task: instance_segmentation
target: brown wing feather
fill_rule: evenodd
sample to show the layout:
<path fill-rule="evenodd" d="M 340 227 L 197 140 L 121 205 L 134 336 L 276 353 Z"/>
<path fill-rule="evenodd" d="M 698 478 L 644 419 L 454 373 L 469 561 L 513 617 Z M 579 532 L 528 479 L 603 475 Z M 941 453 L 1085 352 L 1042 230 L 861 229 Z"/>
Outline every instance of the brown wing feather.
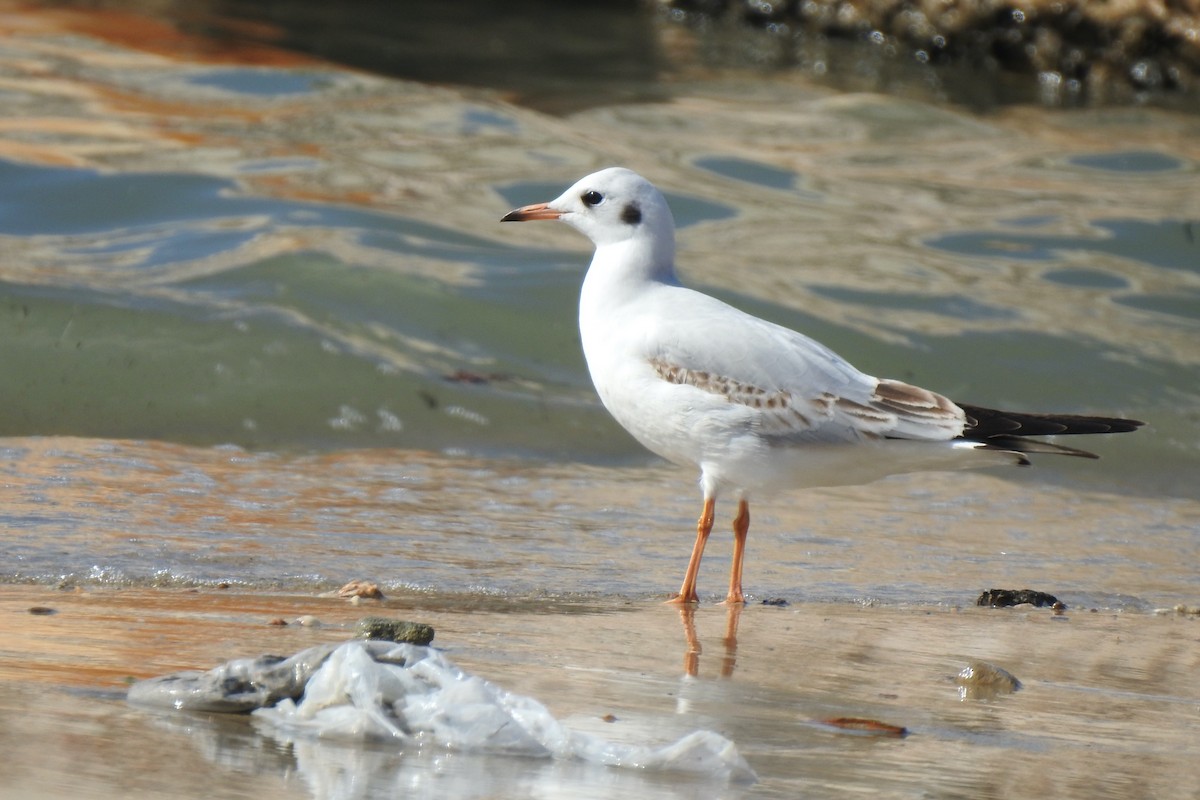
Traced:
<path fill-rule="evenodd" d="M 929 431 L 936 428 L 947 440 L 961 435 L 966 422 L 962 409 L 947 398 L 934 392 L 896 380 L 884 379 L 878 381 L 871 404 L 877 409 L 893 415 L 895 430 L 893 435 L 917 438 L 930 438 Z"/>

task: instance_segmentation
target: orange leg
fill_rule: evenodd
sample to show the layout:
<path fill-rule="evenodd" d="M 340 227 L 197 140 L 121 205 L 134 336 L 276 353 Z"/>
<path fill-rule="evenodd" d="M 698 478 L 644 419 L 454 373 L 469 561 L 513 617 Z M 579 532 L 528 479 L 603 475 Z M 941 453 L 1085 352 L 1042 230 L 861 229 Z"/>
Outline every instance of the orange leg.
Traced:
<path fill-rule="evenodd" d="M 729 604 L 745 604 L 745 599 L 742 589 L 742 576 L 746 542 L 750 523 L 750 516 L 748 502 L 743 498 L 739 503 L 738 511 L 733 524 L 735 538 L 731 566 L 728 592 L 725 602 Z"/>
<path fill-rule="evenodd" d="M 704 550 L 714 524 L 715 510 L 715 498 L 705 498 L 703 511 L 697 525 L 697 536 L 682 586 L 678 595 L 669 602 L 680 604 L 687 603 L 698 603 L 698 596 L 696 590 L 697 577 Z"/>

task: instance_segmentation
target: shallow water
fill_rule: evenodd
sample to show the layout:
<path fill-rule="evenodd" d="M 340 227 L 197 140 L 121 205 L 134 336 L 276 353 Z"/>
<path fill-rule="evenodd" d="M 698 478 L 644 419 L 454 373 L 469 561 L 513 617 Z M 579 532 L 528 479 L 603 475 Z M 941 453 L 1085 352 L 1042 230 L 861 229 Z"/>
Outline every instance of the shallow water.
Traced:
<path fill-rule="evenodd" d="M 1016 107 L 981 116 L 895 97 L 832 93 L 794 75 L 703 71 L 676 37 L 660 54 L 672 67 L 604 77 L 605 90 L 574 104 L 546 87 L 434 86 L 363 74 L 277 46 L 220 49 L 200 31 L 132 27 L 129 16 L 0 8 L 0 308 L 2 440 L 0 708 L 8 753 L 0 783 L 25 796 L 365 796 L 404 784 L 430 796 L 487 796 L 498 770 L 502 795 L 589 796 L 1003 795 L 1037 793 L 1068 797 L 1193 796 L 1194 618 L 1151 613 L 1200 597 L 1200 430 L 1199 117 L 1136 107 L 1053 113 Z M 678 586 L 699 505 L 693 475 L 647 457 L 599 408 L 580 355 L 573 308 L 589 248 L 565 226 L 499 226 L 508 208 L 552 197 L 581 174 L 614 162 L 642 171 L 666 189 L 679 222 L 682 276 L 749 310 L 812 334 L 871 372 L 917 382 L 969 403 L 1130 415 L 1149 421 L 1141 432 L 1086 442 L 1103 460 L 1041 459 L 1030 469 L 900 479 L 757 501 L 746 571 L 751 599 L 785 598 L 787 608 L 748 607 L 731 648 L 720 598 L 730 541 L 715 537 L 703 567 L 695 653 L 677 612 L 658 603 Z M 762 778 L 754 787 L 718 787 L 438 753 L 399 757 L 370 748 L 276 747 L 239 723 L 150 719 L 121 703 L 122 680 L 344 637 L 342 625 L 373 609 L 315 596 L 358 577 L 379 582 L 396 614 L 430 620 L 457 662 L 591 726 L 607 712 L 659 737 L 710 726 L 733 738 Z M 972 657 L 995 661 L 1026 684 L 1015 696 L 963 701 L 950 678 Z M 980 589 L 1030 586 L 1066 601 L 1068 615 L 970 609 Z M 904 741 L 840 735 L 812 723 L 835 716 L 872 716 L 912 728 Z M 330 627 L 267 626 L 313 613 Z"/>
<path fill-rule="evenodd" d="M 110 589 L 80 593 L 6 586 L 0 592 L 4 638 L 26 654 L 0 654 L 0 712 L 9 756 L 0 767 L 8 791 L 31 797 L 108 797 L 165 793 L 178 797 L 286 797 L 365 798 L 402 790 L 416 797 L 838 797 L 862 791 L 886 797 L 1056 795 L 1086 797 L 1188 797 L 1194 795 L 1195 620 L 1139 614 L 924 608 L 808 603 L 786 608 L 748 607 L 731 642 L 726 610 L 709 605 L 696 612 L 695 676 L 684 675 L 686 637 L 677 611 L 658 604 L 583 604 L 550 600 L 486 608 L 424 595 L 395 597 L 385 602 L 388 613 L 429 620 L 455 662 L 512 690 L 540 698 L 571 727 L 618 741 L 665 742 L 696 728 L 711 728 L 733 739 L 760 776 L 755 784 L 716 784 L 680 774 L 646 774 L 563 763 L 436 752 L 397 753 L 377 746 L 306 742 L 284 745 L 253 733 L 247 717 L 157 715 L 131 709 L 120 699 L 121 676 L 141 677 L 263 652 L 293 652 L 316 642 L 340 640 L 363 610 L 332 598 Z M 1017 693 L 990 699 L 965 699 L 952 677 L 973 658 L 1001 664 L 1023 682 Z M 820 723 L 838 717 L 874 718 L 909 729 L 901 740 L 841 733 Z M 269 626 L 269 618 L 317 615 L 322 627 Z M 58 614 L 30 617 L 22 607 L 33 601 L 54 606 Z"/>
<path fill-rule="evenodd" d="M 446 596 L 473 603 L 561 598 L 593 602 L 647 602 L 668 597 L 682 574 L 699 505 L 690 474 L 673 466 L 601 467 L 570 463 L 500 460 L 383 449 L 288 455 L 143 442 L 27 438 L 4 441 L 6 502 L 0 520 L 7 532 L 3 580 L 65 588 L 127 587 L 210 588 L 227 585 L 255 591 L 315 592 L 333 590 L 353 579 L 370 579 L 386 591 Z M 823 489 L 756 501 L 748 566 L 753 597 L 811 601 L 960 606 L 990 586 L 1029 585 L 1059 594 L 1069 604 L 1142 612 L 1200 596 L 1198 510 L 1195 501 L 1044 485 L 1037 468 L 894 478 L 870 486 Z M 720 599 L 732 537 L 718 536 L 704 560 L 701 588 L 709 600 Z M 1071 460 L 1057 477 L 1070 484 L 1097 465 Z M 719 504 L 722 529 L 733 509 Z"/>

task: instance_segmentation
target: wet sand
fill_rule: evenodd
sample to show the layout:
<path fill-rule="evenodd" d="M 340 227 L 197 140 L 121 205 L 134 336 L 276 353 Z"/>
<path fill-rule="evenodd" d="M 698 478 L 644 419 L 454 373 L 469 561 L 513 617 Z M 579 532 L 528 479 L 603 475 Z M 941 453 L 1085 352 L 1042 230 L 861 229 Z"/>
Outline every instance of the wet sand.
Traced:
<path fill-rule="evenodd" d="M 1198 787 L 1194 768 L 1200 617 L 1154 609 L 1197 602 L 1197 503 L 1185 498 L 1131 496 L 1100 489 L 1129 466 L 1121 460 L 1046 459 L 1028 470 L 901 476 L 868 486 L 810 490 L 756 502 L 745 576 L 752 603 L 738 615 L 713 602 L 723 590 L 731 536 L 714 534 L 701 574 L 702 604 L 690 619 L 662 601 L 677 587 L 691 541 L 696 499 L 691 474 L 665 464 L 617 467 L 475 458 L 389 450 L 283 455 L 167 444 L 60 438 L 8 440 L 6 551 L 11 571 L 0 592 L 0 724 L 7 758 L 0 765 L 0 786 L 19 797 L 371 797 L 392 794 L 435 797 L 839 797 L 853 791 L 885 796 L 1191 797 Z M 124 703 L 127 681 L 347 639 L 360 617 L 379 614 L 430 623 L 452 661 L 506 689 L 535 698 L 571 727 L 621 742 L 662 745 L 701 728 L 729 737 L 760 777 L 751 787 L 690 776 L 437 751 L 399 753 L 381 744 L 275 740 L 245 719 L 150 713 Z M 978 660 L 1015 674 L 1021 690 L 997 697 L 963 697 L 953 676 Z M 972 602 L 987 588 L 1031 588 L 1057 594 L 1068 610 L 975 608 Z M 910 730 L 906 738 L 868 737 L 819 724 L 843 717 L 873 719 Z M 388 598 L 354 603 L 325 593 L 353 577 L 379 582 Z M 727 528 L 728 502 L 717 509 Z"/>
<path fill-rule="evenodd" d="M 508 601 L 483 597 L 393 596 L 381 603 L 215 590 L 56 590 L 38 586 L 0 586 L 0 730 L 6 731 L 0 778 L 9 796 L 368 797 L 329 779 L 328 756 L 375 759 L 371 768 L 355 767 L 361 787 L 404 780 L 417 796 L 517 796 L 536 784 L 546 796 L 574 796 L 585 783 L 598 798 L 632 790 L 644 797 L 709 796 L 841 796 L 853 790 L 888 796 L 1192 797 L 1200 786 L 1194 768 L 1200 621 L 1191 616 L 1070 610 L 873 606 L 832 602 L 746 607 L 731 638 L 731 611 L 711 604 L 695 611 L 695 653 L 678 609 L 653 601 Z M 347 639 L 357 618 L 378 612 L 429 622 L 437 628 L 436 641 L 459 665 L 512 691 L 536 697 L 570 725 L 615 739 L 664 742 L 697 728 L 711 728 L 731 738 L 760 776 L 753 786 L 708 785 L 693 777 L 632 774 L 595 768 L 581 771 L 528 759 L 509 760 L 443 753 L 388 754 L 373 746 L 321 743 L 322 756 L 257 735 L 245 717 L 162 716 L 131 708 L 122 699 L 128 681 L 188 668 L 207 668 L 232 657 L 294 652 L 312 644 Z M 986 661 L 1012 672 L 1023 684 L 1015 694 L 988 699 L 962 698 L 953 676 L 973 659 Z M 816 723 L 835 717 L 863 717 L 903 726 L 911 732 L 902 740 L 845 734 Z M 314 627 L 294 623 L 305 614 L 321 621 Z"/>

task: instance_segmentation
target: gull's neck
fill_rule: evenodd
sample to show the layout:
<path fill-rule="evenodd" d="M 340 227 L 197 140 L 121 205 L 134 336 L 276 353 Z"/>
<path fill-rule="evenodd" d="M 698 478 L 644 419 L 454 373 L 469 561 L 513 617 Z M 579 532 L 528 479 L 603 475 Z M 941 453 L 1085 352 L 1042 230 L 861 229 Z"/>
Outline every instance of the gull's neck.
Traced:
<path fill-rule="evenodd" d="M 639 235 L 621 241 L 598 245 L 584 281 L 582 297 L 585 303 L 588 299 L 598 300 L 602 297 L 617 302 L 641 291 L 648 284 L 678 284 L 674 263 L 674 236 L 669 234 L 665 236 Z"/>
<path fill-rule="evenodd" d="M 651 237 L 635 237 L 622 241 L 598 246 L 583 282 L 579 303 L 579 324 L 584 354 L 594 382 L 604 400 L 610 374 L 619 370 L 619 364 L 613 360 L 624 352 L 612 346 L 616 338 L 633 334 L 646 322 L 638 316 L 638 300 L 654 294 L 653 288 L 679 284 L 675 275 L 673 237 L 659 242 L 650 241 Z"/>

